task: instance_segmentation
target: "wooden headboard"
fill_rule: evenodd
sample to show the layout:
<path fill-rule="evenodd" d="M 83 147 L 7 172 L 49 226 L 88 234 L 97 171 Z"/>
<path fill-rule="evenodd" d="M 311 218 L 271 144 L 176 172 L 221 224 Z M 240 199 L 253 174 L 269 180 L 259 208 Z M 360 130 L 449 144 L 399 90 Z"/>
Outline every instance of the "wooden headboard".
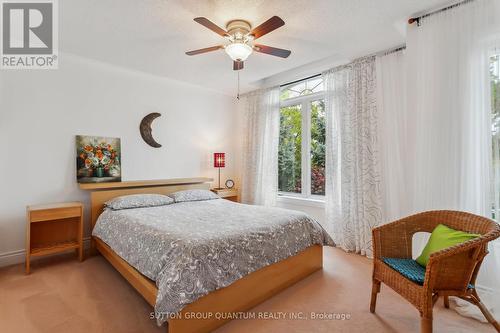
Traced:
<path fill-rule="evenodd" d="M 91 199 L 91 230 L 93 230 L 96 222 L 104 207 L 105 202 L 118 196 L 134 194 L 162 194 L 166 195 L 180 190 L 195 189 L 210 189 L 210 183 L 214 180 L 211 178 L 200 177 L 198 178 L 186 178 L 159 180 L 139 181 L 114 182 L 106 183 L 84 183 L 80 184 L 80 189 L 91 191 L 90 197 Z"/>

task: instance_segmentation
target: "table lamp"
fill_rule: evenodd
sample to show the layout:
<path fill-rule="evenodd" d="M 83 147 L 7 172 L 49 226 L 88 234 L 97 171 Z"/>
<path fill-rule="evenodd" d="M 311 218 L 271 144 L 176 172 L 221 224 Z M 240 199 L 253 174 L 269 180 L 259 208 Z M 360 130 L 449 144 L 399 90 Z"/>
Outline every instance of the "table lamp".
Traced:
<path fill-rule="evenodd" d="M 222 189 L 220 185 L 220 169 L 225 167 L 225 153 L 214 153 L 214 167 L 219 169 L 218 182 L 218 188 L 215 189 L 218 190 Z"/>

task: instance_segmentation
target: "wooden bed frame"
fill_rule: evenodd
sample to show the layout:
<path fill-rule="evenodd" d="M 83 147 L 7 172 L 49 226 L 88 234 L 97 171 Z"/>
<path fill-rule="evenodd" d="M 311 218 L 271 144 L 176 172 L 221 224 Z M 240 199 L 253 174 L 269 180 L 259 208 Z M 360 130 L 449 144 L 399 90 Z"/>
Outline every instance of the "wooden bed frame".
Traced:
<path fill-rule="evenodd" d="M 167 333 L 202 333 L 211 331 L 231 320 L 216 318 L 219 313 L 237 313 L 248 310 L 316 271 L 322 269 L 322 246 L 314 245 L 294 256 L 256 271 L 244 277 L 227 287 L 215 291 L 186 306 L 177 317 L 168 320 Z M 96 222 L 104 207 L 104 202 L 118 196 L 132 194 L 149 193 L 168 194 L 176 191 L 190 189 L 209 189 L 212 178 L 187 178 L 181 179 L 108 183 L 80 184 L 81 189 L 91 191 L 91 225 L 93 229 Z M 145 299 L 151 306 L 155 305 L 158 291 L 155 282 L 144 276 L 119 256 L 105 243 L 99 239 L 92 237 L 91 246 L 91 253 L 100 252 Z M 193 318 L 193 314 L 205 315 L 203 319 Z"/>

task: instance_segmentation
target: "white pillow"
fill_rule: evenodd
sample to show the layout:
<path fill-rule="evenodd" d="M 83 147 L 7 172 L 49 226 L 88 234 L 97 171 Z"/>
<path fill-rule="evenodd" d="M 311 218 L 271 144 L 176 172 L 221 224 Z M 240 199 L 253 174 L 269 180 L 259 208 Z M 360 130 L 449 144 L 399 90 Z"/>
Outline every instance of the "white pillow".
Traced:
<path fill-rule="evenodd" d="M 106 202 L 105 206 L 114 210 L 128 209 L 135 208 L 150 207 L 166 205 L 172 204 L 175 201 L 170 197 L 165 195 L 157 194 L 135 194 L 133 195 L 127 195 L 114 198 Z"/>
<path fill-rule="evenodd" d="M 171 194 L 169 196 L 173 198 L 176 203 L 180 202 L 199 201 L 211 200 L 220 198 L 218 195 L 213 192 L 206 190 L 197 189 L 193 190 L 188 190 L 178 191 Z"/>

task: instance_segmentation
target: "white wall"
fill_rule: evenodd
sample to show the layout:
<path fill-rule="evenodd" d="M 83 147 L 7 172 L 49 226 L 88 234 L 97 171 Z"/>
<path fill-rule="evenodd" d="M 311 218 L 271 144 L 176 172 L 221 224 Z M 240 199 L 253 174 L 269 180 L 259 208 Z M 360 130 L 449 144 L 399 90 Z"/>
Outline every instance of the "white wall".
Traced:
<path fill-rule="evenodd" d="M 121 137 L 122 153 L 122 180 L 134 180 L 203 176 L 216 177 L 216 170 L 210 166 L 211 152 L 218 150 L 228 152 L 228 167 L 222 171 L 223 180 L 230 177 L 236 178 L 234 166 L 239 155 L 235 154 L 237 142 L 234 129 L 235 121 L 235 98 L 191 85 L 117 67 L 68 54 L 60 54 L 59 70 L 17 71 L 0 71 L 0 264 L 11 263 L 23 258 L 20 251 L 24 248 L 25 220 L 25 206 L 29 204 L 76 200 L 85 201 L 88 218 L 88 193 L 78 190 L 75 173 L 75 134 Z M 164 147 L 157 149 L 150 147 L 143 142 L 138 130 L 141 119 L 150 112 L 158 112 L 163 115 L 154 122 L 153 135 Z M 86 235 L 89 235 L 87 218 Z"/>

